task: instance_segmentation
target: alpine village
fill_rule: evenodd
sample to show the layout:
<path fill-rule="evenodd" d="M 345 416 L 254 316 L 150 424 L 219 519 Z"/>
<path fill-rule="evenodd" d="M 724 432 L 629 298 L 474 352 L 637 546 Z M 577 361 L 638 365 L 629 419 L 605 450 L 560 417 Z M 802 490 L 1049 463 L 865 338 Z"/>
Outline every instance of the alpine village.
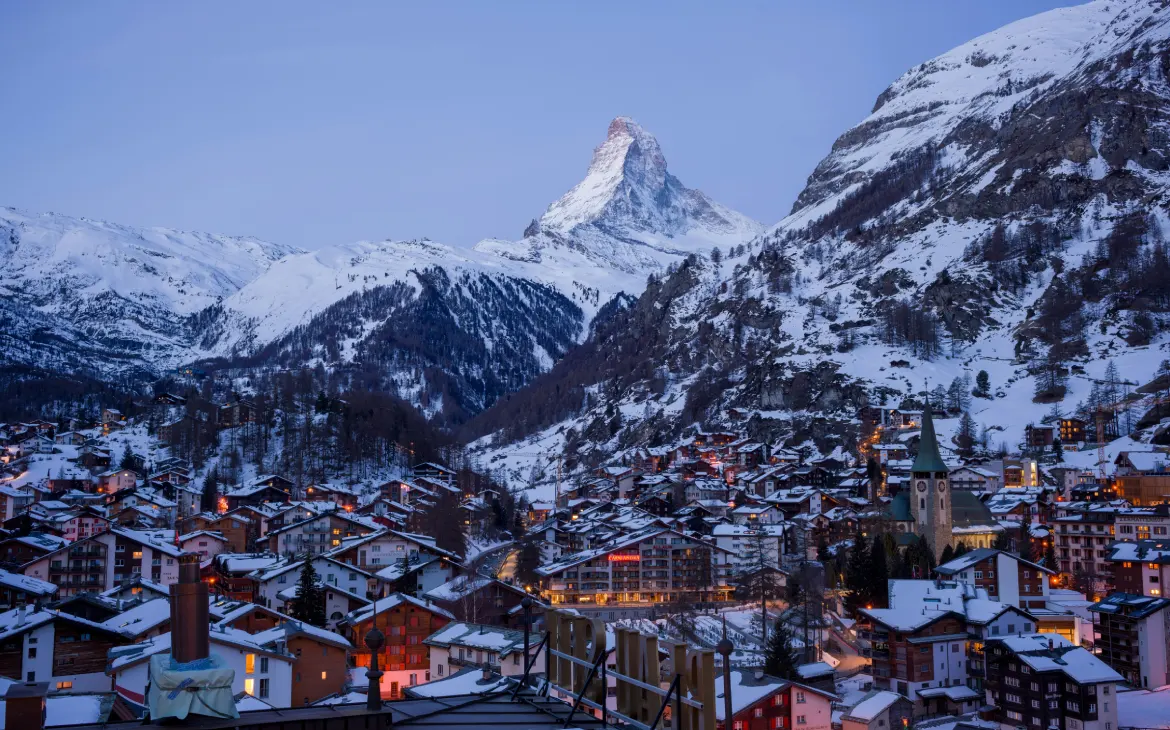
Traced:
<path fill-rule="evenodd" d="M 389 728 L 627 728 L 639 730 L 1114 730 L 1170 728 L 1170 230 L 1170 7 L 1158 0 L 1103 0 L 1022 19 L 906 71 L 831 148 L 782 222 L 764 226 L 681 184 L 655 138 L 630 117 L 613 119 L 581 182 L 530 223 L 520 239 L 456 248 L 425 239 L 329 246 L 313 252 L 252 239 L 154 229 L 0 207 L 0 704 L 9 730 L 146 726 L 334 730 Z"/>

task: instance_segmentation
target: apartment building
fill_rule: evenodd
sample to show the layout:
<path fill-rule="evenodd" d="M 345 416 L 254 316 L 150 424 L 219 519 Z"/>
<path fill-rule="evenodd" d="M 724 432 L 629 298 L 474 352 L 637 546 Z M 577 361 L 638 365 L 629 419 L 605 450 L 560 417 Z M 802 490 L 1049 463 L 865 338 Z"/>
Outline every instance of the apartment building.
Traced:
<path fill-rule="evenodd" d="M 553 604 L 647 604 L 668 602 L 685 593 L 704 601 L 730 600 L 732 588 L 729 584 L 732 556 L 729 551 L 671 529 L 651 527 L 615 539 L 600 547 L 572 554 L 557 562 L 543 565 L 536 571 L 542 578 L 547 596 Z"/>
<path fill-rule="evenodd" d="M 1112 579 L 1115 590 L 1126 593 L 1154 597 L 1166 597 L 1167 583 L 1170 579 L 1170 539 L 1154 540 L 1150 539 L 1133 542 L 1118 542 L 1111 547 L 1108 560 L 1112 568 Z"/>
<path fill-rule="evenodd" d="M 1116 684 L 1124 678 L 1085 648 L 1073 645 L 1062 637 L 1051 634 L 1024 634 L 990 640 L 986 645 L 987 668 L 986 703 L 993 708 L 986 716 L 1004 726 L 1044 729 L 1059 728 L 1066 730 L 1118 730 Z"/>
<path fill-rule="evenodd" d="M 1170 658 L 1167 651 L 1170 638 L 1170 600 L 1134 594 L 1114 593 L 1089 607 L 1094 616 L 1096 637 L 1095 648 L 1100 658 L 1119 673 L 1134 687 L 1156 688 L 1170 683 Z"/>
<path fill-rule="evenodd" d="M 935 572 L 945 579 L 967 583 L 986 590 L 990 600 L 1003 602 L 1025 609 L 1037 609 L 1046 608 L 1050 585 L 1049 576 L 1056 575 L 1054 571 L 1006 552 L 990 548 L 978 548 L 936 568 Z"/>

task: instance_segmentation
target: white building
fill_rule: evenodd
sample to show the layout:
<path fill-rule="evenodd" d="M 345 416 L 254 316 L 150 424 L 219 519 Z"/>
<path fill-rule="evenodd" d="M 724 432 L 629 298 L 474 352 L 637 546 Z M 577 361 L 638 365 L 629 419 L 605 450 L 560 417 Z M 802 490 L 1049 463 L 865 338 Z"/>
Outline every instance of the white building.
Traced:
<path fill-rule="evenodd" d="M 524 653 L 524 634 L 522 630 L 505 629 L 501 627 L 459 622 L 448 624 L 425 639 L 423 643 L 430 647 L 431 677 L 440 679 L 456 673 L 466 667 L 486 667 L 505 676 L 523 676 L 525 666 Z M 529 654 L 537 657 L 532 664 L 532 672 L 543 671 L 543 650 L 538 654 Z M 536 648 L 540 640 L 534 632 L 530 637 L 530 652 Z"/>
<path fill-rule="evenodd" d="M 291 708 L 292 668 L 296 659 L 280 641 L 262 645 L 256 636 L 241 630 L 213 625 L 210 631 L 210 651 L 222 659 L 226 667 L 234 670 L 233 694 L 246 693 L 254 696 L 277 708 Z M 139 707 L 144 705 L 150 658 L 156 654 L 170 652 L 171 636 L 169 632 L 141 643 L 117 648 L 110 652 L 110 670 L 114 678 L 114 689 L 122 698 Z"/>

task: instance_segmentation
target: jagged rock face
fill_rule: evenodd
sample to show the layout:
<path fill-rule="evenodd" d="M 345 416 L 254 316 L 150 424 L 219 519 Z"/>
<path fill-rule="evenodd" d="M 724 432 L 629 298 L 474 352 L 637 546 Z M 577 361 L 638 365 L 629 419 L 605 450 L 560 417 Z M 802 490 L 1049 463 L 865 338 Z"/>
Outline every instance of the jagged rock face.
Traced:
<path fill-rule="evenodd" d="M 32 217 L 0 209 L 0 246 L 7 272 L 0 308 L 10 315 L 2 364 L 86 372 L 101 377 L 148 380 L 181 363 L 199 361 L 207 367 L 324 366 L 352 374 L 363 386 L 390 389 L 452 425 L 544 372 L 585 335 L 595 315 L 607 319 L 644 289 L 647 275 L 660 272 L 694 252 L 741 243 L 760 232 L 760 225 L 683 186 L 670 172 L 656 139 L 630 119 L 614 120 L 583 181 L 526 228 L 523 241 L 484 241 L 469 251 L 426 240 L 368 242 L 330 246 L 309 253 L 248 239 L 158 230 L 145 231 L 58 216 Z"/>

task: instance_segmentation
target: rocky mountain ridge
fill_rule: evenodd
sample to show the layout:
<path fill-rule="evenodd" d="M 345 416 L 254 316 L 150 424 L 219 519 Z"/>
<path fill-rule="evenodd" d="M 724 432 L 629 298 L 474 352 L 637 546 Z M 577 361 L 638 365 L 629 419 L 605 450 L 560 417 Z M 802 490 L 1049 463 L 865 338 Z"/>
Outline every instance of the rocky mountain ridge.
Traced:
<path fill-rule="evenodd" d="M 1092 2 L 1016 22 L 911 69 L 880 95 L 870 116 L 841 135 L 811 176 L 788 217 L 720 262 L 700 257 L 654 286 L 615 325 L 582 348 L 600 354 L 601 364 L 569 355 L 554 369 L 472 421 L 467 431 L 483 463 L 526 482 L 552 454 L 582 468 L 648 444 L 671 442 L 692 427 L 734 426 L 762 439 L 825 454 L 856 451 L 859 407 L 921 401 L 923 392 L 987 370 L 998 398 L 976 399 L 971 406 L 974 420 L 1013 445 L 1021 434 L 999 431 L 1042 419 L 1054 407 L 1072 413 L 1112 361 L 1138 383 L 1149 379 L 1165 357 L 1170 310 L 1170 264 L 1163 242 L 1170 223 L 1167 201 L 1170 17 L 1164 1 Z"/>
<path fill-rule="evenodd" d="M 9 228 L 15 275 L 1 304 L 12 313 L 16 342 L 3 363 L 10 371 L 80 371 L 101 379 L 149 380 L 182 363 L 198 362 L 203 369 L 296 368 L 322 366 L 349 373 L 365 386 L 399 394 L 445 422 L 459 422 L 544 371 L 585 336 L 595 315 L 642 291 L 649 273 L 660 272 L 692 253 L 737 244 L 761 232 L 762 226 L 683 186 L 668 170 L 657 140 L 629 118 L 617 118 L 595 154 L 584 182 L 559 199 L 521 241 L 486 240 L 468 250 L 427 240 L 367 242 L 329 246 L 310 253 L 247 239 L 135 229 L 103 224 L 100 237 L 90 222 L 57 217 L 58 225 L 38 225 L 35 215 Z M 191 252 L 143 248 L 142 240 L 190 242 Z M 21 268 L 20 259 L 60 261 L 55 267 Z M 92 267 L 93 250 L 72 251 L 79 241 L 82 249 L 100 243 L 102 266 Z M 39 257 L 22 253 L 34 243 L 44 249 Z"/>

